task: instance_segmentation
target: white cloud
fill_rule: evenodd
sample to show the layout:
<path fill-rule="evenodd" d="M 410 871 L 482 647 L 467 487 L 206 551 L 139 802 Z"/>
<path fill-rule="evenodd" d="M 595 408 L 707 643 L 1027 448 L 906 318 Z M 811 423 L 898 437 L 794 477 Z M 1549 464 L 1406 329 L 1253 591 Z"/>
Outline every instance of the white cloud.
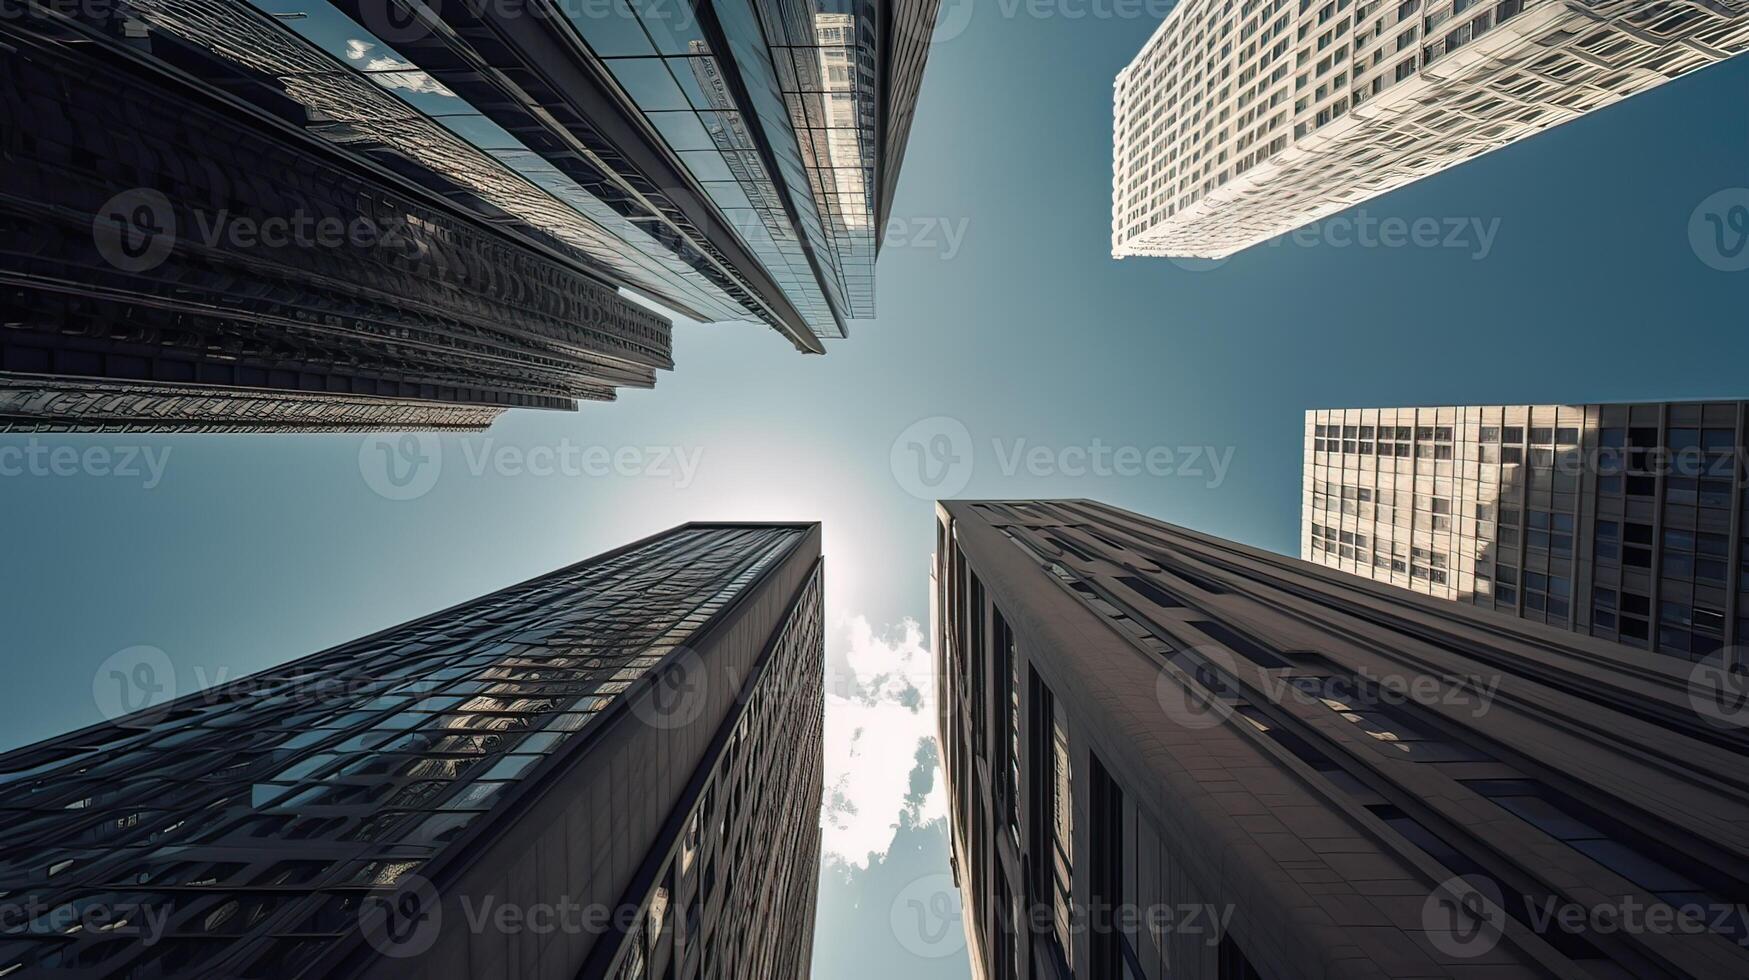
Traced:
<path fill-rule="evenodd" d="M 888 635 L 877 635 L 863 615 L 849 620 L 848 678 L 825 698 L 825 803 L 822 816 L 824 858 L 848 867 L 866 869 L 872 860 L 884 859 L 901 825 L 915 826 L 946 817 L 945 795 L 939 771 L 934 768 L 936 720 L 932 657 L 917 620 L 907 619 Z M 927 778 L 928 791 L 919 795 L 912 787 Z"/>
<path fill-rule="evenodd" d="M 360 67 L 371 75 L 372 79 L 385 87 L 401 89 L 418 94 L 429 94 L 443 96 L 454 96 L 452 92 L 424 71 L 418 70 L 412 63 L 387 56 L 369 57 L 369 53 L 377 46 L 360 39 L 348 39 L 346 46 L 346 58 L 353 62 L 362 62 Z"/>

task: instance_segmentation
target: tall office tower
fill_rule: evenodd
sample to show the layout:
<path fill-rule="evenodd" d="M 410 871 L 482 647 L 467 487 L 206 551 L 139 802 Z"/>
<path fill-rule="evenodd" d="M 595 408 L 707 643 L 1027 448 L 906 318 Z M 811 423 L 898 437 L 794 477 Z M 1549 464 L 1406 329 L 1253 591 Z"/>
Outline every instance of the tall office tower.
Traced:
<path fill-rule="evenodd" d="M 0 756 L 0 898 L 7 913 L 0 937 L 0 975 L 103 977 L 358 977 L 803 978 L 809 971 L 818 856 L 822 766 L 823 645 L 818 525 L 687 525 L 352 643 Z M 118 670 L 117 682 L 165 684 L 162 673 Z"/>
<path fill-rule="evenodd" d="M 875 256 L 927 50 L 908 35 L 934 15 L 935 0 L 785 4 L 772 0 L 648 3 L 419 4 L 416 0 L 134 0 L 85 5 L 7 0 L 0 28 L 0 134 L 10 176 L 0 214 L 0 429 L 481 429 L 507 407 L 561 409 L 643 385 L 672 365 L 669 323 L 632 296 L 700 321 L 764 321 L 805 352 L 822 353 L 850 319 L 872 317 Z"/>
<path fill-rule="evenodd" d="M 1166 17 L 1142 51 L 1115 79 L 1113 255 L 1224 257 L 1749 49 L 1749 0 L 1245 0 L 1184 0 Z"/>
<path fill-rule="evenodd" d="M 1301 558 L 1401 587 L 1685 659 L 1704 659 L 1749 639 L 1749 524 L 1744 523 L 1745 402 L 1548 406 L 1456 407 L 1309 411 L 1305 418 Z"/>
<path fill-rule="evenodd" d="M 1640 658 L 1616 645 L 1513 621 L 1171 526 L 1094 502 L 945 502 L 940 505 L 934 580 L 939 691 L 954 863 L 976 976 L 991 980 L 1037 977 L 1103 980 L 1467 977 L 1529 978 L 1738 977 L 1749 975 L 1749 791 L 1741 777 L 1749 716 L 1740 699 L 1747 678 L 1714 671 L 1698 686 L 1688 664 Z M 1703 721 L 1698 694 L 1723 693 Z"/>

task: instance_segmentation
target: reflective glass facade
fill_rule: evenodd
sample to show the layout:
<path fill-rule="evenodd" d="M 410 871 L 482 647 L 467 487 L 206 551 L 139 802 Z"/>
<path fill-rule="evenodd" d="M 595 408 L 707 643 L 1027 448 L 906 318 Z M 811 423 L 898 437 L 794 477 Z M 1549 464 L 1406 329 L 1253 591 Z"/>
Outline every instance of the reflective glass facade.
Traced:
<path fill-rule="evenodd" d="M 696 525 L 682 528 L 340 647 L 104 724 L 0 756 L 0 891 L 10 907 L 36 910 L 0 936 L 0 975 L 184 976 L 213 971 L 229 976 L 439 975 L 502 956 L 501 944 L 525 938 L 470 931 L 456 901 L 584 902 L 591 896 L 657 923 L 635 942 L 678 947 L 679 962 L 745 957 L 794 963 L 808 951 L 820 786 L 821 633 L 817 528 L 803 525 Z M 448 929 L 434 949 L 386 947 L 372 909 L 411 884 L 434 890 Z M 681 911 L 714 899 L 709 915 L 728 920 L 748 895 L 808 916 L 770 921 L 735 948 L 730 929 L 674 934 L 649 905 L 660 886 Z M 682 847 L 680 825 L 690 821 L 695 850 L 700 816 L 712 817 L 709 867 L 749 887 L 720 896 L 687 865 L 658 884 L 635 870 Z M 625 929 L 590 944 L 562 934 L 546 955 L 568 957 L 570 975 L 606 976 L 636 956 Z M 530 860 L 539 849 L 571 854 L 569 887 L 494 885 L 504 862 Z M 655 699 L 663 686 L 706 692 L 680 712 Z M 110 930 L 66 928 L 97 908 L 121 922 Z M 765 771 L 775 752 L 752 750 L 784 744 L 782 773 Z M 665 677 L 692 670 L 679 688 Z"/>
<path fill-rule="evenodd" d="M 1743 402 L 1560 406 L 1457 407 L 1312 411 L 1306 414 L 1302 558 L 1368 578 L 1684 659 L 1716 658 L 1724 648 L 1749 638 L 1748 576 L 1749 530 L 1744 526 Z"/>
<path fill-rule="evenodd" d="M 873 316 L 873 264 L 927 48 L 906 44 L 902 79 L 886 71 L 894 11 L 874 0 L 795 5 L 761 1 L 566 0 L 551 5 L 419 4 L 401 0 L 125 0 L 64 10 L 18 2 L 5 24 L 7 150 L 32 180 L 5 214 L 3 251 L 32 270 L 6 321 L 49 336 L 78 321 L 83 349 L 0 353 L 0 373 L 136 385 L 127 402 L 138 404 L 166 385 L 206 384 L 253 391 L 254 429 L 273 405 L 287 405 L 286 428 L 387 426 L 476 429 L 505 407 L 563 408 L 653 380 L 668 366 L 668 324 L 618 293 L 636 294 L 698 321 L 764 321 L 804 351 L 818 353 L 854 319 Z M 288 221 L 368 226 L 373 241 L 302 241 L 267 250 L 255 231 Z M 315 419 L 280 395 L 293 390 L 375 398 L 374 409 L 336 406 L 332 419 Z M 224 347 L 217 335 L 242 333 L 236 343 L 263 363 L 186 354 Z M 461 335 L 484 333 L 492 350 L 454 370 Z M 76 404 L 52 384 L 21 405 Z M 225 411 L 159 426 L 222 428 Z M 241 161 L 285 163 L 289 172 L 233 173 Z M 96 113 L 115 117 L 93 134 L 68 122 Z M 110 325 L 149 319 L 173 321 L 154 334 Z M 182 292 L 190 282 L 231 293 L 211 300 Z M 67 80 L 86 77 L 118 90 L 89 93 Z M 322 331 L 327 350 L 306 350 L 306 331 Z M 92 410 L 88 427 L 129 423 Z M 417 363 L 435 347 L 449 348 L 435 365 Z M 262 376 L 270 361 L 300 376 Z M 21 52 L 53 49 L 57 65 Z M 156 356 L 182 340 L 168 368 Z M 63 412 L 42 427 L 69 427 Z"/>

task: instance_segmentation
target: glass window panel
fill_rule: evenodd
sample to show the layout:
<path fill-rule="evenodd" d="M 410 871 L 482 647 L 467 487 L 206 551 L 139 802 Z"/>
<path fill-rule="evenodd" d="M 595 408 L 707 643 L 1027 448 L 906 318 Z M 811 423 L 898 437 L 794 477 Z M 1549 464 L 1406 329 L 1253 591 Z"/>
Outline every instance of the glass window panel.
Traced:
<path fill-rule="evenodd" d="M 717 73 L 716 59 L 707 57 L 665 58 L 673 77 L 684 91 L 692 107 L 701 110 L 718 110 L 733 107 L 726 93 L 716 94 L 716 86 L 709 81 L 715 78 Z"/>
<path fill-rule="evenodd" d="M 716 145 L 709 133 L 692 110 L 647 113 L 648 118 L 673 150 L 680 151 L 713 149 Z"/>
<path fill-rule="evenodd" d="M 471 110 L 471 106 L 425 72 L 416 70 L 393 69 L 380 71 L 365 71 L 365 76 L 422 112 L 430 115 L 464 113 Z"/>
<path fill-rule="evenodd" d="M 488 150 L 526 150 L 526 145 L 496 123 L 479 113 L 443 114 L 436 117 L 437 121 L 458 136 L 477 147 Z"/>
<path fill-rule="evenodd" d="M 722 154 L 714 150 L 682 151 L 679 155 L 696 178 L 701 181 L 721 181 L 734 179 L 734 175 Z"/>
<path fill-rule="evenodd" d="M 612 73 L 640 108 L 646 111 L 689 109 L 689 101 L 662 60 L 654 59 L 612 59 L 607 62 Z"/>
<path fill-rule="evenodd" d="M 634 5 L 645 27 L 660 53 L 668 55 L 691 53 L 693 43 L 704 43 L 691 2 L 684 0 L 635 0 Z"/>
<path fill-rule="evenodd" d="M 654 54 L 655 50 L 640 24 L 639 19 L 623 0 L 558 0 L 560 6 L 597 55 L 605 58 Z"/>

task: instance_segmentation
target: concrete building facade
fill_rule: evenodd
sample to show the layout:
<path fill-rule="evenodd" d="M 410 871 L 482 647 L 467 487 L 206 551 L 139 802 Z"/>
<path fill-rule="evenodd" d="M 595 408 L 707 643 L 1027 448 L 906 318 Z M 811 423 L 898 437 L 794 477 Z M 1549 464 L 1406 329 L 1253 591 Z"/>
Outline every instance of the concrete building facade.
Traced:
<path fill-rule="evenodd" d="M 1749 542 L 1744 517 L 1749 491 L 1744 472 L 1745 402 L 1680 402 L 1666 403 L 1315 410 L 1305 414 L 1301 557 L 1312 562 L 1431 595 L 1688 660 L 1718 660 L 1749 637 Z"/>
<path fill-rule="evenodd" d="M 1112 255 L 1222 258 L 1749 49 L 1749 0 L 1187 0 L 1177 5 L 1115 82 Z"/>
<path fill-rule="evenodd" d="M 955 871 L 975 977 L 1158 980 L 1170 978 L 1719 977 L 1749 973 L 1749 789 L 1740 780 L 1748 677 L 1692 674 L 1688 664 L 1641 658 L 1617 645 L 1487 613 L 1204 535 L 1090 501 L 955 501 L 939 504 L 933 588 L 941 730 Z M 1737 695 L 1703 715 L 1696 696 L 1710 681 Z M 1681 928 L 1664 918 L 1681 908 L 1696 916 Z"/>

